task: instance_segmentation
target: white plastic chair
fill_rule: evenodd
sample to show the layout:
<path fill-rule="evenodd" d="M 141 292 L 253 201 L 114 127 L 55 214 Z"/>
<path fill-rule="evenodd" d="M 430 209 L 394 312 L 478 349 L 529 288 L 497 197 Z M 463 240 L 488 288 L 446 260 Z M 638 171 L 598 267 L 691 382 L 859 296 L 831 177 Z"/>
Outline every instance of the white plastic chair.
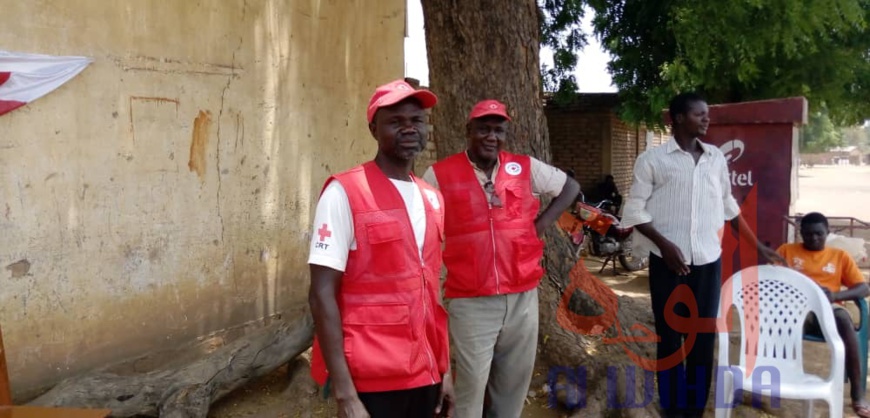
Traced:
<path fill-rule="evenodd" d="M 778 397 L 786 399 L 801 399 L 807 401 L 807 417 L 813 417 L 813 399 L 824 399 L 828 404 L 831 418 L 843 417 L 843 398 L 845 355 L 844 345 L 838 333 L 830 303 L 819 286 L 806 276 L 786 267 L 764 265 L 747 268 L 735 274 L 723 285 L 718 312 L 728 314 L 728 309 L 723 310 L 723 306 L 735 308 L 739 316 L 741 333 L 739 365 L 729 365 L 729 334 L 721 317 L 718 331 L 719 349 L 718 356 L 719 372 L 723 374 L 719 382 L 723 385 L 717 389 L 716 418 L 730 417 L 734 398 L 738 390 L 760 394 L 766 384 L 770 389 L 771 379 L 770 367 L 774 368 L 779 372 Z M 827 379 L 803 372 L 802 339 L 804 322 L 810 311 L 819 319 L 820 328 L 831 351 L 831 372 Z M 754 354 L 756 360 L 750 375 L 746 376 L 747 356 Z M 734 381 L 742 383 L 739 388 L 735 388 Z M 758 339 L 751 338 L 752 333 L 757 333 Z M 755 380 L 761 388 L 754 387 Z"/>

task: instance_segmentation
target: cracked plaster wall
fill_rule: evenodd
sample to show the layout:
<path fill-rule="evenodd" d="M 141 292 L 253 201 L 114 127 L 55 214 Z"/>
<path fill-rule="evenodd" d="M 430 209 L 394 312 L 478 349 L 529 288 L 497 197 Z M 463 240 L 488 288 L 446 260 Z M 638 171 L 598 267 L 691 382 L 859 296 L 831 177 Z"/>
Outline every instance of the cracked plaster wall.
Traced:
<path fill-rule="evenodd" d="M 403 76 L 404 0 L 205 0 L 201 1 L 129 0 L 2 1 L 0 36 L 6 49 L 36 53 L 89 56 L 95 60 L 82 74 L 47 96 L 0 119 L 0 317 L 14 391 L 18 398 L 68 377 L 105 364 L 191 341 L 197 337 L 275 315 L 298 316 L 306 303 L 309 226 L 319 190 L 327 175 L 372 158 L 376 146 L 365 128 L 365 106 L 375 85 Z"/>

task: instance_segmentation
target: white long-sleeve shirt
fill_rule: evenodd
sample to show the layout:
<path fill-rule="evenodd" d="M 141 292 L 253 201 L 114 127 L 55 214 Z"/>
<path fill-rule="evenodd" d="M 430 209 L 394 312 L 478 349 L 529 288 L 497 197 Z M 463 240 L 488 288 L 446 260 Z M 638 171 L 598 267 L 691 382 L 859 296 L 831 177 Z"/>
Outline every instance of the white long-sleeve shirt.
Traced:
<path fill-rule="evenodd" d="M 739 215 L 740 209 L 732 194 L 727 162 L 719 149 L 712 145 L 700 142 L 704 152 L 696 165 L 691 154 L 681 149 L 672 137 L 669 142 L 643 152 L 636 160 L 632 186 L 625 205 L 621 223 L 626 226 L 633 226 L 650 222 L 657 231 L 680 249 L 687 264 L 702 265 L 716 261 L 721 255 L 721 240 L 724 223 Z M 661 252 L 653 242 L 636 230 L 632 239 L 636 251 L 643 253 L 648 251 L 661 257 Z"/>

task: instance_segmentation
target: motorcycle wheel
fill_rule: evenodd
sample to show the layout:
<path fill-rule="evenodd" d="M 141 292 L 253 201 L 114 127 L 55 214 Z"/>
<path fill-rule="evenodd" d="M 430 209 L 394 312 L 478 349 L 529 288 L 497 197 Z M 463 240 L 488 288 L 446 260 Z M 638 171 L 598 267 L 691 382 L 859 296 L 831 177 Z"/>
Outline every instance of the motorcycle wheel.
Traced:
<path fill-rule="evenodd" d="M 622 267 L 628 271 L 638 271 L 647 268 L 649 264 L 649 257 L 639 257 L 628 254 L 628 255 L 623 254 L 618 257 L 620 263 Z"/>
<path fill-rule="evenodd" d="M 631 272 L 642 270 L 649 266 L 649 256 L 641 257 L 637 256 L 632 253 L 632 236 L 628 236 L 621 244 L 622 253 L 618 257 L 619 262 L 624 269 Z"/>

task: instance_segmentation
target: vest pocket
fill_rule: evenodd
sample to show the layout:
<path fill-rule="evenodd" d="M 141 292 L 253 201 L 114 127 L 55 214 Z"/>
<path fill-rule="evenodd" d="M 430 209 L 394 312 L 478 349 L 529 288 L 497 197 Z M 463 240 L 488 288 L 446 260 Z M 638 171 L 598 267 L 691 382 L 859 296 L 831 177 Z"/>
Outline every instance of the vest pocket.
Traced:
<path fill-rule="evenodd" d="M 509 218 L 517 218 L 524 215 L 523 210 L 527 199 L 531 199 L 534 197 L 527 196 L 523 187 L 515 182 L 510 183 L 505 185 L 504 207 Z"/>
<path fill-rule="evenodd" d="M 447 275 L 449 280 L 446 286 L 454 290 L 465 293 L 478 291 L 482 286 L 486 277 L 481 272 L 478 267 L 478 251 L 474 243 L 464 242 L 451 242 L 446 245 L 443 254 L 443 262 L 447 269 Z M 461 241 L 461 238 L 454 238 L 454 241 Z"/>
<path fill-rule="evenodd" d="M 472 185 L 477 189 L 469 188 L 463 188 L 454 190 L 449 192 L 452 198 L 445 201 L 445 228 L 450 222 L 450 228 L 455 230 L 456 226 L 474 222 L 477 220 L 475 216 L 475 211 L 471 209 L 477 205 L 481 205 L 485 208 L 487 204 L 484 193 L 480 186 L 476 183 Z M 448 210 L 451 204 L 455 204 L 456 208 L 452 210 Z"/>
<path fill-rule="evenodd" d="M 347 306 L 348 313 L 343 319 L 345 354 L 352 377 L 366 379 L 409 376 L 412 374 L 411 365 L 412 354 L 418 351 L 412 346 L 414 341 L 410 324 L 410 307 L 405 304 L 384 304 L 380 305 L 369 305 Z"/>
<path fill-rule="evenodd" d="M 512 243 L 513 253 L 515 260 L 512 264 L 514 271 L 513 279 L 515 285 L 520 285 L 526 283 L 531 280 L 538 280 L 544 273 L 541 265 L 544 249 L 544 244 L 535 234 L 525 234 L 521 239 L 515 239 Z"/>
<path fill-rule="evenodd" d="M 376 262 L 370 263 L 370 271 L 376 275 L 386 275 L 407 274 L 409 267 L 406 255 L 408 244 L 404 242 L 402 225 L 397 221 L 388 221 L 386 222 L 366 224 L 366 236 L 371 249 L 372 256 L 376 258 Z M 412 243 L 413 247 L 416 248 L 416 243 Z"/>

